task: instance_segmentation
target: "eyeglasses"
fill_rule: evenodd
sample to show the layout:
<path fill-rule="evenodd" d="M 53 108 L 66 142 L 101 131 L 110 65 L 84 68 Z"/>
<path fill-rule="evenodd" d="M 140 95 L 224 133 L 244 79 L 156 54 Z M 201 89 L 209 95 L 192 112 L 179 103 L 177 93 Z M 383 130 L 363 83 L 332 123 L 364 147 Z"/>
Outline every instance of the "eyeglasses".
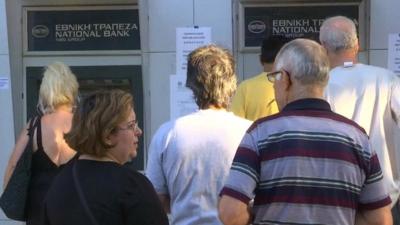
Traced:
<path fill-rule="evenodd" d="M 280 80 L 282 76 L 282 72 L 284 71 L 280 70 L 277 70 L 279 71 L 270 72 L 266 74 L 268 81 L 271 81 L 269 82 L 273 83 L 278 80 Z"/>
<path fill-rule="evenodd" d="M 125 128 L 119 127 L 118 126 L 117 130 L 127 130 L 138 131 L 140 129 L 138 125 L 138 123 L 135 119 L 134 121 L 130 122 Z"/>

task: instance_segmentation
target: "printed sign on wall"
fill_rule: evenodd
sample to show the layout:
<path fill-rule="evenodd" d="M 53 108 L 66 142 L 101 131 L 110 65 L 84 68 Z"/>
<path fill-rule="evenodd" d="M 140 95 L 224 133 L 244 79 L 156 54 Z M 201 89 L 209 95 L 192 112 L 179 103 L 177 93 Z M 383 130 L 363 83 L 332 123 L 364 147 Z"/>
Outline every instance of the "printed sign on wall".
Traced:
<path fill-rule="evenodd" d="M 181 74 L 186 75 L 187 67 L 187 57 L 191 51 L 201 46 L 206 45 L 211 43 L 211 27 L 180 27 L 176 29 L 176 74 Z"/>
<path fill-rule="evenodd" d="M 388 69 L 392 70 L 395 73 L 399 76 L 400 76 L 400 33 L 391 33 L 393 34 L 389 34 L 388 47 Z"/>
<path fill-rule="evenodd" d="M 131 7 L 124 7 L 117 8 L 113 7 L 109 9 L 88 7 L 72 8 L 48 7 L 50 8 L 40 9 L 28 8 L 26 12 L 26 21 L 27 51 L 77 51 L 100 50 L 140 50 L 140 43 L 139 20 L 138 9 Z"/>
<path fill-rule="evenodd" d="M 308 38 L 318 41 L 319 29 L 324 19 L 331 16 L 340 15 L 346 16 L 354 20 L 358 25 L 359 11 L 358 5 L 336 5 L 332 6 L 296 6 L 274 7 L 246 7 L 244 10 L 244 47 L 260 47 L 264 38 L 276 42 L 287 42 L 296 38 Z"/>

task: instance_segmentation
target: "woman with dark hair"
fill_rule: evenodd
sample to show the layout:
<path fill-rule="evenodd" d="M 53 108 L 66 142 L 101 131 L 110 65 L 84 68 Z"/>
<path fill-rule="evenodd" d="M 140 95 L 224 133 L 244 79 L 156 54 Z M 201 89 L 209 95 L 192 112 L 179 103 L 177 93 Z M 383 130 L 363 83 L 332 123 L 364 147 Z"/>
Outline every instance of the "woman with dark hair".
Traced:
<path fill-rule="evenodd" d="M 124 165 L 127 162 L 136 157 L 139 137 L 142 135 L 142 131 L 138 126 L 134 110 L 132 97 L 129 93 L 119 90 L 111 90 L 107 91 L 100 91 L 88 96 L 79 107 L 73 118 L 71 131 L 66 135 L 66 139 L 70 146 L 80 154 L 79 158 L 74 163 L 67 165 L 54 181 L 45 200 L 44 217 L 44 225 L 86 225 L 90 224 L 107 225 L 131 225 L 136 224 L 145 225 L 149 224 L 159 225 L 168 224 L 168 220 L 152 186 L 145 176 Z"/>

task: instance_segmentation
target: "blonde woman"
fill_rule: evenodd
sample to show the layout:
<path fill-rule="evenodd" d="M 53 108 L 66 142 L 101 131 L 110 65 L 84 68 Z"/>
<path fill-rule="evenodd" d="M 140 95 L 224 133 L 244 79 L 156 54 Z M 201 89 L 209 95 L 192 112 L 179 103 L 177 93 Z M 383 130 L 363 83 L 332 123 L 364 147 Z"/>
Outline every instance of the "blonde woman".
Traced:
<path fill-rule="evenodd" d="M 32 172 L 27 203 L 27 225 L 33 225 L 40 224 L 39 219 L 41 215 L 42 202 L 53 179 L 61 167 L 72 159 L 76 153 L 64 140 L 64 134 L 70 130 L 73 113 L 73 109 L 78 93 L 78 83 L 76 78 L 68 66 L 60 62 L 56 62 L 46 67 L 40 88 L 39 95 L 38 108 L 42 115 L 34 118 L 38 120 L 37 126 L 33 130 L 33 147 L 32 166 L 31 168 Z M 23 151 L 28 143 L 29 138 L 27 129 L 28 125 L 26 125 L 19 137 L 9 160 L 4 178 L 4 187 L 6 186 Z"/>

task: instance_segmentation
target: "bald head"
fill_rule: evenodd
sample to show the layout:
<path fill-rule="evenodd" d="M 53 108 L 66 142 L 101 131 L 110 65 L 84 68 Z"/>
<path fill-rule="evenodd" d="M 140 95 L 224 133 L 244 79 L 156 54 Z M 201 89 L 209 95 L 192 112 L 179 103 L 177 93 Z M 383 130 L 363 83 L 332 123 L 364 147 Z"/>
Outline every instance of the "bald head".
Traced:
<path fill-rule="evenodd" d="M 353 21 L 346 17 L 342 16 L 337 16 L 326 19 L 320 29 L 320 34 L 319 38 L 321 43 L 329 52 L 336 53 L 346 50 L 351 50 L 358 49 L 358 40 L 356 27 Z"/>

